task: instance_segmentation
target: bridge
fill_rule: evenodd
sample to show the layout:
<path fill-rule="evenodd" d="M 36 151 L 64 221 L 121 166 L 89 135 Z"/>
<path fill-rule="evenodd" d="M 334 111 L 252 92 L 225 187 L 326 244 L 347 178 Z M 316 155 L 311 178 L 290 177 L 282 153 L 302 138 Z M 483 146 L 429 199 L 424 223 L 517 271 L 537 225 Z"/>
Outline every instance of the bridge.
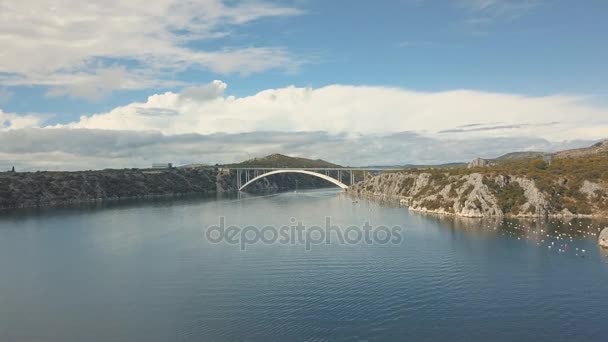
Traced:
<path fill-rule="evenodd" d="M 369 174 L 376 174 L 389 171 L 400 171 L 403 169 L 373 168 L 351 168 L 346 167 L 342 168 L 230 168 L 231 171 L 235 169 L 237 180 L 237 187 L 241 192 L 251 184 L 261 179 L 272 175 L 285 173 L 304 174 L 323 179 L 343 189 L 345 189 L 359 181 L 363 180 Z"/>

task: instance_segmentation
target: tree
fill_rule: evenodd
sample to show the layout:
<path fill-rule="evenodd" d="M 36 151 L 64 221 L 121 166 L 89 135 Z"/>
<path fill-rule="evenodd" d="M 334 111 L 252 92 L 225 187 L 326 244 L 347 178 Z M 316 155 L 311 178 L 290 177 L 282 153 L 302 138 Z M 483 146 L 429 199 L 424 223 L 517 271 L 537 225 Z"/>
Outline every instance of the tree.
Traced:
<path fill-rule="evenodd" d="M 11 172 L 15 173 L 13 172 L 15 172 L 15 168 L 13 165 Z"/>

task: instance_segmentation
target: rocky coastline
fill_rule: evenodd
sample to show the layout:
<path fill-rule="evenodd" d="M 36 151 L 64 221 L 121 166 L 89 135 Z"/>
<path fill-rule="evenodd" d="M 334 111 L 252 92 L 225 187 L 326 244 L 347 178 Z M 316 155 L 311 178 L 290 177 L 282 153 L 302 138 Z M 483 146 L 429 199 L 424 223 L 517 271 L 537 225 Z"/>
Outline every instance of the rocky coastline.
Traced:
<path fill-rule="evenodd" d="M 472 218 L 491 217 L 511 217 L 528 218 L 551 217 L 583 217 L 588 218 L 597 217 L 608 218 L 608 188 L 601 184 L 586 180 L 576 189 L 569 188 L 562 184 L 563 188 L 557 191 L 552 187 L 550 192 L 540 188 L 535 180 L 524 176 L 508 175 L 487 175 L 476 172 L 465 174 L 453 174 L 441 171 L 431 172 L 412 172 L 388 173 L 370 177 L 350 187 L 348 191 L 351 195 L 375 199 L 395 201 L 412 211 L 445 215 L 453 215 Z M 555 185 L 559 185 L 558 179 Z"/>
<path fill-rule="evenodd" d="M 65 171 L 17 172 L 0 172 L 0 210 L 27 208 L 50 207 L 73 204 L 79 204 L 137 199 L 145 199 L 219 193 L 234 193 L 238 191 L 236 181 L 236 171 L 220 167 L 187 167 L 189 168 L 153 169 L 116 169 L 69 172 Z M 261 193 L 291 190 L 297 187 L 301 189 L 326 187 L 332 185 L 324 180 L 299 174 L 278 174 L 261 179 L 246 190 L 252 193 Z"/>
<path fill-rule="evenodd" d="M 0 210 L 9 209 L 46 207 L 70 204 L 77 204 L 119 200 L 152 198 L 214 193 L 232 188 L 228 178 L 216 169 L 177 169 L 157 170 L 135 169 L 83 171 L 71 172 L 6 172 L 0 173 Z"/>

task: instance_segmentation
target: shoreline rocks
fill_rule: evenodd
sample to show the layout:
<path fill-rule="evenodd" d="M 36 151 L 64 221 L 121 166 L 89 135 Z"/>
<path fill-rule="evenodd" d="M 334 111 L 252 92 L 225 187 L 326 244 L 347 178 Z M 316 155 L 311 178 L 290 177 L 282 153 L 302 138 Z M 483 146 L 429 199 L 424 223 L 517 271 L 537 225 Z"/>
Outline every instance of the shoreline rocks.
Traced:
<path fill-rule="evenodd" d="M 417 171 L 383 174 L 368 178 L 350 187 L 347 191 L 352 195 L 378 199 L 391 199 L 412 211 L 467 217 L 508 217 L 531 218 L 549 217 L 564 218 L 580 218 L 607 217 L 605 208 L 608 204 L 604 199 L 588 195 L 591 189 L 594 194 L 608 191 L 605 186 L 597 183 L 585 182 L 582 190 L 577 187 L 573 189 L 565 182 L 560 183 L 558 178 L 548 192 L 546 183 L 540 189 L 535 180 L 527 177 L 504 174 L 486 174 L 475 172 L 465 174 L 434 170 L 432 171 Z M 561 199 L 562 194 L 580 193 L 580 196 Z"/>
<path fill-rule="evenodd" d="M 598 240 L 598 243 L 601 247 L 606 248 L 608 249 L 608 227 L 606 227 L 600 232 Z"/>

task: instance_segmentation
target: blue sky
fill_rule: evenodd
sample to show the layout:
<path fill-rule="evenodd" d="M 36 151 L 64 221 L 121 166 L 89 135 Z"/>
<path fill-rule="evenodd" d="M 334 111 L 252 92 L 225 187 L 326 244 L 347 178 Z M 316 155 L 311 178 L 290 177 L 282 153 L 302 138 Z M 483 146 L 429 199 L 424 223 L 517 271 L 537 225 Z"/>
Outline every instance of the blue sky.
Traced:
<path fill-rule="evenodd" d="M 568 126 L 573 136 L 559 140 L 554 129 L 535 137 L 546 141 L 540 145 L 525 145 L 520 148 L 569 146 L 595 141 L 608 134 L 603 128 L 606 120 L 600 117 L 592 129 L 569 119 L 568 112 L 583 118 L 602 116 L 608 106 L 608 67 L 607 20 L 608 2 L 595 0 L 578 3 L 562 0 L 465 0 L 443 1 L 419 0 L 354 1 L 337 0 L 247 1 L 196 0 L 187 4 L 178 0 L 163 0 L 151 5 L 139 0 L 126 4 L 111 0 L 96 8 L 93 2 L 71 0 L 0 2 L 0 43 L 5 49 L 0 55 L 0 108 L 5 127 L 16 129 L 61 125 L 61 129 L 156 130 L 166 135 L 260 132 L 264 119 L 282 111 L 289 113 L 284 125 L 267 127 L 280 132 L 315 130 L 332 134 L 393 134 L 409 130 L 425 136 L 469 124 L 504 124 L 528 127 L 549 122 L 553 110 L 564 114 L 554 120 Z M 369 86 L 369 93 L 385 89 L 367 104 L 354 108 L 340 106 L 336 96 L 327 98 L 344 121 L 359 119 L 359 115 L 402 116 L 412 112 L 436 113 L 428 122 L 441 122 L 443 117 L 460 116 L 461 120 L 440 129 L 431 124 L 415 126 L 387 118 L 387 128 L 366 131 L 365 127 L 297 124 L 297 116 L 322 104 L 281 102 L 282 108 L 254 103 L 257 124 L 238 124 L 254 115 L 248 112 L 234 113 L 234 106 L 212 107 L 206 96 L 189 106 L 176 105 L 181 92 L 191 88 L 214 92 L 213 100 L 228 102 L 231 96 L 243 101 L 266 91 L 277 91 L 278 96 L 291 87 L 323 93 L 338 85 L 344 86 L 344 101 L 350 101 L 358 87 Z M 488 108 L 493 108 L 488 98 L 508 98 L 503 113 L 488 112 L 486 121 L 459 106 L 464 100 L 476 102 L 475 98 L 452 92 L 474 92 Z M 394 106 L 412 108 L 406 113 L 366 113 L 359 109 L 383 99 L 393 88 L 401 92 Z M 143 107 L 176 112 L 176 116 L 162 123 L 131 120 Z M 554 101 L 539 108 L 539 117 L 522 123 L 523 112 L 508 116 L 526 106 L 524 101 L 542 102 L 546 97 Z M 456 103 L 450 107 L 414 106 L 420 101 L 410 93 L 425 99 L 432 95 Z M 530 132 L 504 131 L 485 138 L 530 138 Z M 166 122 L 191 122 L 203 114 L 207 119 L 191 124 L 192 131 Z M 150 101 L 151 95 L 173 94 L 158 102 Z M 83 122 L 94 114 L 110 116 Z M 126 126 L 107 124 L 125 121 L 130 120 Z M 223 120 L 227 112 L 235 116 L 229 121 Z M 270 151 L 264 148 L 246 155 Z M 386 162 L 399 159 L 386 156 Z"/>
<path fill-rule="evenodd" d="M 280 3 L 303 10 L 303 14 L 284 18 L 262 19 L 234 29 L 232 34 L 223 38 L 188 43 L 194 49 L 222 49 L 227 46 L 276 46 L 286 48 L 300 64 L 297 71 L 274 70 L 248 75 L 236 73 L 217 73 L 199 69 L 188 70 L 177 75 L 177 79 L 194 85 L 218 78 L 230 83 L 229 94 L 245 96 L 264 89 L 292 85 L 317 87 L 333 83 L 348 84 L 385 85 L 432 91 L 458 89 L 470 89 L 538 95 L 569 93 L 604 97 L 608 95 L 608 69 L 605 62 L 608 58 L 608 45 L 606 41 L 608 4 L 604 1 L 587 1 L 578 7 L 570 1 L 539 1 L 534 5 L 504 10 L 497 8 L 476 9 L 475 4 L 484 1 L 409 1 L 405 0 L 375 2 L 361 1 L 316 1 L 310 0 Z M 13 95 L 1 105 L 6 111 L 55 113 L 57 122 L 70 120 L 80 115 L 108 110 L 119 105 L 144 99 L 152 92 L 175 90 L 180 87 L 156 87 L 134 91 L 120 91 L 92 101 L 68 96 L 54 97 L 45 96 L 46 87 L 33 85 L 6 88 Z M 116 64 L 128 63 L 117 59 Z"/>

